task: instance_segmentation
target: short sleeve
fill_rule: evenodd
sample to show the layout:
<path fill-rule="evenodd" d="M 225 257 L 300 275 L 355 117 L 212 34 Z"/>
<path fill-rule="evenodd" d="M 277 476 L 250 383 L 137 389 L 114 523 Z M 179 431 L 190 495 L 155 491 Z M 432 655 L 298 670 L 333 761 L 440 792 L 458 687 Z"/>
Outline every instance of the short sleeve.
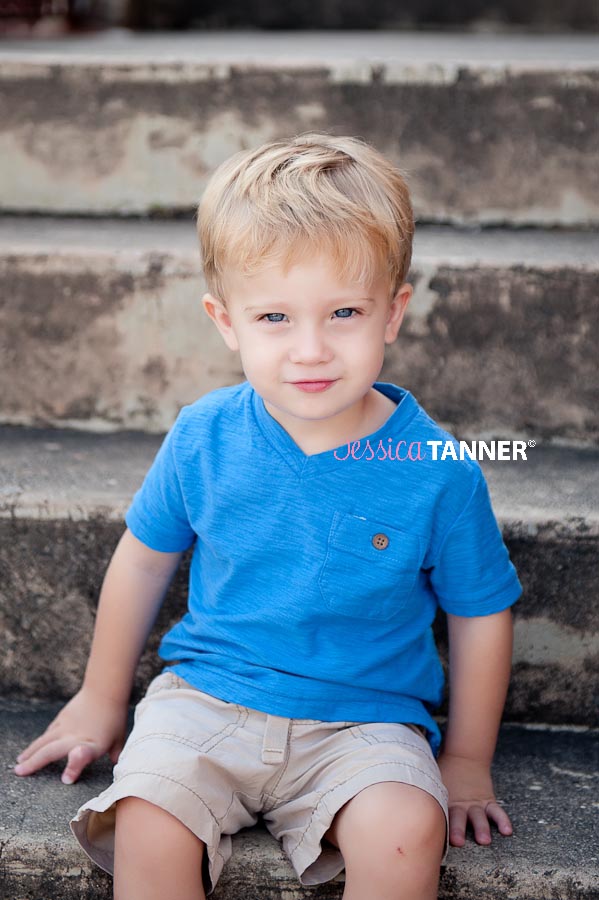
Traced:
<path fill-rule="evenodd" d="M 492 508 L 487 484 L 481 471 L 468 502 L 449 530 L 443 541 L 436 563 L 428 573 L 441 607 L 450 614 L 468 617 L 496 613 L 508 607 L 518 599 L 522 592 L 522 588 L 504 542 Z"/>
<path fill-rule="evenodd" d="M 182 551 L 190 547 L 196 536 L 190 524 L 177 467 L 176 448 L 177 422 L 166 436 L 140 489 L 135 495 L 125 518 L 126 524 L 136 538 L 152 549 L 163 552 L 175 552 Z"/>

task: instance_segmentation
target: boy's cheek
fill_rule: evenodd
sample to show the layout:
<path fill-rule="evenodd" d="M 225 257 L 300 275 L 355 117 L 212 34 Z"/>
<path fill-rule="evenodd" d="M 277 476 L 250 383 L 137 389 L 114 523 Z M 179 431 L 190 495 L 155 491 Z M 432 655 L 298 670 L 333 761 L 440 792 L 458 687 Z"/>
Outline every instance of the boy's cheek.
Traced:
<path fill-rule="evenodd" d="M 240 345 L 236 335 L 232 327 L 225 330 L 219 329 L 228 348 L 233 351 L 239 351 Z"/>

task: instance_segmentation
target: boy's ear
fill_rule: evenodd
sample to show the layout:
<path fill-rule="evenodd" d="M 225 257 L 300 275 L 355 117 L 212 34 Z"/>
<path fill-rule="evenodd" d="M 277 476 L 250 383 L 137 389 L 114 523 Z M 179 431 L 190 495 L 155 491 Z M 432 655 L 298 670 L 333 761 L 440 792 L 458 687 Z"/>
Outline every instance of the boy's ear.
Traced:
<path fill-rule="evenodd" d="M 220 299 L 213 297 L 210 293 L 206 293 L 201 300 L 205 311 L 215 324 L 218 330 L 222 336 L 228 348 L 234 351 L 239 350 L 239 344 L 231 322 L 231 320 L 225 305 Z"/>
<path fill-rule="evenodd" d="M 406 308 L 413 294 L 413 288 L 411 284 L 404 283 L 397 292 L 390 305 L 385 333 L 385 343 L 389 344 L 394 342 L 396 338 L 403 319 Z"/>

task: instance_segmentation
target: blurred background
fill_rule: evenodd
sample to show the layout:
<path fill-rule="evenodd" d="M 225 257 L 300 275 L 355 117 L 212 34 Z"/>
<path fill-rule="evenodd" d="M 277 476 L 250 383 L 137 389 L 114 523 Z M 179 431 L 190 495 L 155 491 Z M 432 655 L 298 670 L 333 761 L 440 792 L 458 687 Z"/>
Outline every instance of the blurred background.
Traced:
<path fill-rule="evenodd" d="M 289 5 L 269 0 L 157 0 L 11 0 L 1 0 L 0 5 L 0 23 L 5 32 L 43 35 L 62 31 L 110 27 L 124 27 L 136 30 L 205 28 L 326 29 L 436 28 L 503 29 L 532 28 L 543 31 L 565 29 L 599 29 L 599 5 L 593 0 L 531 0 L 525 4 L 517 0 L 504 0 L 495 3 L 484 0 L 405 0 L 401 3 L 383 0 L 367 3 L 362 0 L 327 0 L 317 3 L 300 0 Z"/>

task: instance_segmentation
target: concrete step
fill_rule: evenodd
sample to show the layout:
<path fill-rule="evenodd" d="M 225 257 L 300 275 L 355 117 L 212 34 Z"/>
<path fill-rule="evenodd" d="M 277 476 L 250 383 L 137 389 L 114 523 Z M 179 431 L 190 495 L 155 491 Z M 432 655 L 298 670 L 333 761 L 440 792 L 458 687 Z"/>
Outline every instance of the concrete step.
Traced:
<path fill-rule="evenodd" d="M 513 818 L 514 834 L 510 839 L 496 836 L 491 847 L 480 847 L 469 841 L 463 849 L 451 848 L 441 881 L 440 900 L 548 900 L 596 900 L 599 896 L 599 831 L 596 800 L 599 787 L 599 731 L 505 725 L 501 732 L 495 768 L 496 791 Z M 111 779 L 108 762 L 98 763 L 76 784 L 66 788 L 60 781 L 58 763 L 28 779 L 19 779 L 11 772 L 18 751 L 42 731 L 58 709 L 54 704 L 0 702 L 0 715 L 3 725 L 0 747 L 0 844 L 2 848 L 0 896 L 8 900 L 30 900 L 34 898 L 69 900 L 85 896 L 86 900 L 108 900 L 111 896 L 111 879 L 89 861 L 69 834 L 68 822 L 80 805 L 106 787 Z M 280 848 L 262 824 L 234 835 L 232 856 L 213 895 L 215 900 L 235 900 L 242 895 L 261 900 L 341 900 L 343 876 L 323 887 L 302 889 Z"/>
<path fill-rule="evenodd" d="M 3 159 L 0 193 L 3 210 L 96 214 L 161 212 L 192 209 L 214 167 L 233 152 L 273 137 L 312 129 L 363 135 L 398 162 L 410 175 L 418 216 L 434 221 L 589 226 L 599 222 L 599 198 L 595 154 L 598 138 L 599 36 L 591 34 L 525 35 L 385 31 L 233 32 L 133 35 L 119 29 L 92 36 L 42 42 L 11 41 L 0 52 L 0 152 Z"/>
<path fill-rule="evenodd" d="M 94 435 L 77 432 L 35 430 L 0 428 L 0 695 L 66 699 L 79 688 L 89 650 L 98 591 L 108 561 L 122 531 L 122 516 L 159 446 L 159 438 L 135 433 Z M 596 477 L 599 450 L 538 446 L 528 449 L 526 461 L 484 463 L 496 512 L 526 593 L 515 607 L 514 669 L 506 713 L 511 719 L 599 726 L 599 712 L 596 701 L 599 666 L 599 607 L 588 599 L 595 596 L 599 582 L 599 484 Z M 160 666 L 156 653 L 158 639 L 185 608 L 187 569 L 182 565 L 140 665 L 134 696 L 138 697 Z M 436 629 L 442 648 L 446 645 L 441 621 Z"/>
<path fill-rule="evenodd" d="M 122 428 L 165 431 L 182 405 L 213 388 L 238 382 L 243 376 L 237 355 L 228 351 L 199 304 L 204 290 L 192 218 L 182 221 L 104 220 L 0 217 L 0 420 L 4 423 L 72 426 L 98 430 Z M 463 434 L 491 433 L 546 440 L 551 437 L 594 442 L 599 440 L 596 291 L 599 268 L 599 237 L 598 233 L 494 229 L 459 229 L 421 225 L 417 230 L 412 278 L 416 290 L 396 345 L 389 347 L 383 377 L 407 386 L 437 419 Z"/>

